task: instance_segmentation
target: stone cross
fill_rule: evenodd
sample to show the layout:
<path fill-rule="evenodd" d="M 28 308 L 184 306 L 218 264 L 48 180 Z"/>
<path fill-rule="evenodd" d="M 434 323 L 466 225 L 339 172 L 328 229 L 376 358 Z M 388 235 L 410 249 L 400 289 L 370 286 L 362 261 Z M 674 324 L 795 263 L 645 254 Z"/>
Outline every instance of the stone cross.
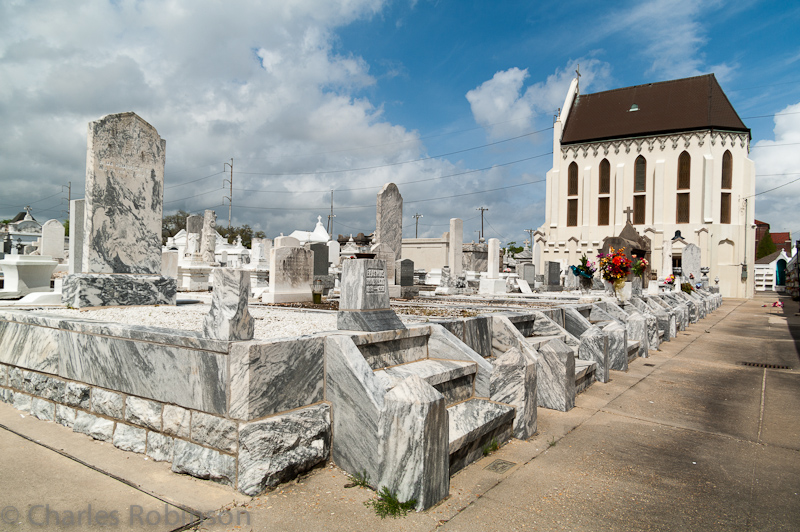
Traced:
<path fill-rule="evenodd" d="M 27 213 L 28 216 L 31 216 L 31 212 L 32 208 L 30 206 L 26 206 L 24 209 Z"/>
<path fill-rule="evenodd" d="M 627 223 L 631 223 L 632 222 L 631 217 L 634 211 L 633 210 L 629 205 L 623 212 L 627 215 Z"/>

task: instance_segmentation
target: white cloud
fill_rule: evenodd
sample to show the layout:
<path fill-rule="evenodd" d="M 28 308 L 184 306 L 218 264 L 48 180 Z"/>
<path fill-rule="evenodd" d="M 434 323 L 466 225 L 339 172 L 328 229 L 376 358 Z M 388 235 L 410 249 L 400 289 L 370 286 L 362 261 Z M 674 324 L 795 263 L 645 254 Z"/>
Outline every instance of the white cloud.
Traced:
<path fill-rule="evenodd" d="M 489 80 L 467 93 L 466 98 L 470 103 L 473 115 L 477 123 L 487 129 L 491 137 L 498 138 L 519 135 L 546 124 L 545 118 L 552 117 L 563 103 L 571 81 L 579 64 L 581 73 L 581 89 L 584 93 L 590 89 L 602 90 L 610 77 L 610 65 L 595 59 L 572 60 L 564 69 L 558 69 L 545 80 L 528 86 L 523 92 L 524 82 L 529 76 L 528 71 L 513 67 L 505 71 L 498 72 Z"/>
<path fill-rule="evenodd" d="M 598 25 L 601 34 L 607 35 L 613 33 L 626 34 L 642 45 L 638 52 L 652 63 L 647 73 L 670 79 L 694 76 L 714 71 L 722 81 L 726 81 L 736 67 L 725 63 L 711 66 L 707 64 L 701 51 L 707 40 L 706 29 L 698 19 L 724 5 L 720 0 L 652 0 L 616 10 L 607 16 L 602 24 Z M 634 48 L 631 53 L 638 53 Z"/>
<path fill-rule="evenodd" d="M 782 109 L 774 118 L 774 139 L 758 141 L 752 148 L 751 157 L 755 161 L 757 178 L 757 193 L 766 191 L 800 178 L 800 102 Z M 794 231 L 793 238 L 800 237 L 800 212 L 797 208 L 797 200 L 800 196 L 800 180 L 770 192 L 766 192 L 756 197 L 756 219 L 770 223 L 772 231 Z"/>

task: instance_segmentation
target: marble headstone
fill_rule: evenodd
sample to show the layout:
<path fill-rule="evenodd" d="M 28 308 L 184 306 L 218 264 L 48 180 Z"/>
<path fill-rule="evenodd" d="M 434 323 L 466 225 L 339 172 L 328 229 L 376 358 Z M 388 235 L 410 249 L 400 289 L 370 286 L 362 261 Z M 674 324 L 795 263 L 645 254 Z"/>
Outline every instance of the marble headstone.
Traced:
<path fill-rule="evenodd" d="M 375 254 L 375 259 L 383 260 L 386 264 L 387 282 L 391 285 L 395 285 L 395 265 L 397 257 L 388 245 L 380 242 L 371 246 L 370 251 Z"/>
<path fill-rule="evenodd" d="M 545 264 L 545 272 L 544 272 L 546 284 L 552 286 L 560 285 L 560 277 L 561 267 L 559 263 L 554 261 L 546 261 Z"/>
<path fill-rule="evenodd" d="M 682 276 L 688 280 L 692 274 L 693 278 L 690 282 L 694 285 L 700 281 L 701 273 L 701 249 L 697 245 L 689 243 L 684 247 L 682 254 L 681 262 L 682 272 Z"/>
<path fill-rule="evenodd" d="M 490 238 L 488 241 L 488 256 L 487 279 L 499 279 L 500 261 L 500 241 L 496 238 Z"/>
<path fill-rule="evenodd" d="M 70 202 L 69 245 L 69 259 L 68 274 L 81 273 L 83 260 L 82 260 L 84 232 L 85 200 L 81 199 L 79 200 L 73 200 Z"/>
<path fill-rule="evenodd" d="M 524 280 L 528 282 L 529 285 L 533 285 L 535 281 L 535 265 L 526 263 L 521 265 L 521 273 L 520 277 Z"/>
<path fill-rule="evenodd" d="M 248 299 L 250 292 L 250 272 L 225 268 L 215 268 L 212 274 L 213 282 L 212 304 L 208 315 L 206 315 L 203 324 L 203 330 L 206 337 L 218 340 L 233 341 L 252 340 L 254 333 L 254 321 L 249 312 Z"/>
<path fill-rule="evenodd" d="M 349 259 L 342 262 L 341 294 L 337 319 L 337 329 L 342 330 L 352 330 L 375 331 L 404 329 L 406 328 L 391 308 L 388 290 L 386 263 L 382 260 L 376 259 Z"/>
<path fill-rule="evenodd" d="M 216 213 L 212 210 L 206 210 L 204 214 L 203 225 L 200 244 L 200 253 L 203 262 L 211 264 L 216 262 L 215 256 L 216 244 Z"/>
<path fill-rule="evenodd" d="M 328 258 L 328 248 L 326 243 L 314 243 L 309 246 L 314 255 L 313 264 L 313 273 L 315 276 L 328 274 L 329 263 Z"/>
<path fill-rule="evenodd" d="M 61 259 L 65 258 L 64 251 L 65 232 L 64 227 L 58 220 L 52 219 L 43 224 L 42 229 L 41 244 L 39 248 L 39 254 L 42 256 L 48 256 L 54 259 Z"/>
<path fill-rule="evenodd" d="M 462 274 L 463 266 L 463 221 L 458 218 L 450 218 L 448 261 L 450 268 L 451 274 L 454 278 L 458 278 Z"/>
<path fill-rule="evenodd" d="M 377 196 L 377 204 L 375 241 L 381 243 L 388 245 L 390 249 L 394 252 L 396 260 L 401 258 L 402 250 L 402 220 L 403 200 L 398 188 L 394 183 L 386 183 Z"/>
<path fill-rule="evenodd" d="M 672 248 L 673 243 L 671 239 L 665 239 L 663 243 L 662 252 L 662 267 L 659 276 L 660 279 L 664 279 L 668 276 L 672 274 L 673 269 Z"/>
<path fill-rule="evenodd" d="M 270 271 L 269 292 L 262 294 L 262 301 L 266 303 L 306 302 L 313 301 L 312 286 L 314 280 L 313 267 L 313 252 L 298 246 L 274 247 L 270 252 Z M 283 242 L 280 237 L 276 239 L 276 243 Z"/>
<path fill-rule="evenodd" d="M 166 143 L 153 127 L 134 113 L 128 112 L 104 117 L 89 124 L 88 130 L 83 253 L 81 272 L 65 277 L 62 293 L 62 303 L 74 307 L 129 305 L 174 304 L 177 290 L 175 279 L 161 277 L 161 243 L 163 188 Z"/>
<path fill-rule="evenodd" d="M 327 243 L 328 249 L 328 261 L 335 267 L 339 267 L 341 259 L 340 255 L 341 251 L 341 246 L 338 241 L 334 239 L 335 240 L 331 240 Z"/>
<path fill-rule="evenodd" d="M 402 286 L 402 287 L 413 286 L 414 282 L 414 263 L 411 259 L 396 260 L 395 273 L 395 284 Z"/>
<path fill-rule="evenodd" d="M 189 234 L 198 234 L 198 235 L 202 233 L 203 223 L 204 217 L 199 215 L 189 215 L 186 219 L 186 232 Z"/>

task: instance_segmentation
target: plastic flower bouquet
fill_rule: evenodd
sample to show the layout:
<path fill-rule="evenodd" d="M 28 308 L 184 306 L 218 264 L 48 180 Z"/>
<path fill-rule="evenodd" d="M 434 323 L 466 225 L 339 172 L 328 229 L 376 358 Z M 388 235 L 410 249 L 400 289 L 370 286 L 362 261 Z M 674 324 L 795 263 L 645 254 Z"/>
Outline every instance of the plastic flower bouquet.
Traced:
<path fill-rule="evenodd" d="M 674 285 L 675 281 L 675 276 L 673 275 L 668 275 L 664 280 L 664 284 L 669 285 Z"/>
<path fill-rule="evenodd" d="M 634 275 L 638 277 L 642 277 L 646 270 L 649 264 L 647 260 L 643 258 L 638 258 L 633 261 L 631 266 L 631 270 Z"/>
<path fill-rule="evenodd" d="M 594 263 L 588 260 L 586 254 L 583 254 L 580 260 L 580 264 L 577 266 L 571 266 L 574 275 L 581 277 L 585 279 L 591 279 L 596 271 L 596 267 Z"/>
<path fill-rule="evenodd" d="M 624 253 L 624 248 L 615 251 L 611 246 L 609 254 L 598 254 L 599 264 L 603 279 L 612 283 L 616 291 L 620 290 L 631 271 L 631 260 L 626 257 Z"/>

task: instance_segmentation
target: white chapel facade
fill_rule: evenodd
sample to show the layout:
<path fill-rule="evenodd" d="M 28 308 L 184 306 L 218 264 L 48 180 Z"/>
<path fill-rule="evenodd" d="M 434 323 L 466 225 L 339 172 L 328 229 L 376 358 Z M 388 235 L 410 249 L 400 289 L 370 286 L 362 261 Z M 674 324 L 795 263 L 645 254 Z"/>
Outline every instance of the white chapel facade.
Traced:
<path fill-rule="evenodd" d="M 579 95 L 578 79 L 572 81 L 563 107 L 554 123 L 553 166 L 546 176 L 546 221 L 535 233 L 534 261 L 539 272 L 546 261 L 560 262 L 563 266 L 576 265 L 584 252 L 594 261 L 604 238 L 621 234 L 629 216 L 637 231 L 651 240 L 651 267 L 662 280 L 674 264 L 679 266 L 682 246 L 690 243 L 701 247 L 702 265 L 710 268 L 711 285 L 718 276 L 721 295 L 728 297 L 752 297 L 754 286 L 754 216 L 755 168 L 749 157 L 750 132 L 734 110 L 712 73 L 708 75 L 624 88 L 593 94 Z M 663 255 L 665 239 L 673 252 Z M 672 241 L 678 230 L 682 239 Z"/>

